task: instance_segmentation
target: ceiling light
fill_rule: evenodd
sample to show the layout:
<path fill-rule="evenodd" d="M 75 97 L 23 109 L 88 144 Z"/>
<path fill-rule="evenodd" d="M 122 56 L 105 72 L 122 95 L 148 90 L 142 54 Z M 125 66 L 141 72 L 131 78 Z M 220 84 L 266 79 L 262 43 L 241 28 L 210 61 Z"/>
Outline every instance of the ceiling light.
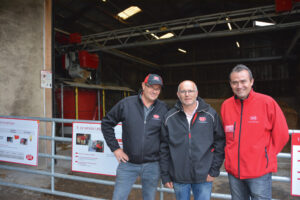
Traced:
<path fill-rule="evenodd" d="M 153 33 L 149 34 L 156 39 L 159 39 L 159 37 Z M 147 30 L 145 31 L 148 33 L 151 31 Z"/>
<path fill-rule="evenodd" d="M 274 23 L 259 21 L 255 21 L 253 22 L 254 26 L 261 26 L 259 27 L 266 26 L 271 26 L 276 24 Z"/>
<path fill-rule="evenodd" d="M 230 31 L 231 30 L 232 30 L 231 24 L 229 23 L 227 23 L 227 25 Z M 226 18 L 226 22 L 227 21 L 230 19 Z"/>
<path fill-rule="evenodd" d="M 236 41 L 236 44 L 239 49 L 240 47 L 240 45 L 238 41 Z"/>
<path fill-rule="evenodd" d="M 163 35 L 160 37 L 158 38 L 161 39 L 165 39 L 170 38 L 174 36 L 174 34 L 169 32 L 170 33 L 167 33 Z"/>
<path fill-rule="evenodd" d="M 186 50 L 179 48 L 178 47 L 178 51 L 186 54 L 188 52 Z"/>
<path fill-rule="evenodd" d="M 138 7 L 136 6 L 132 6 L 130 7 L 119 13 L 118 12 L 118 16 L 124 20 L 126 20 L 128 18 L 141 11 L 142 10 Z"/>
<path fill-rule="evenodd" d="M 101 0 L 104 2 L 106 2 L 106 0 Z"/>

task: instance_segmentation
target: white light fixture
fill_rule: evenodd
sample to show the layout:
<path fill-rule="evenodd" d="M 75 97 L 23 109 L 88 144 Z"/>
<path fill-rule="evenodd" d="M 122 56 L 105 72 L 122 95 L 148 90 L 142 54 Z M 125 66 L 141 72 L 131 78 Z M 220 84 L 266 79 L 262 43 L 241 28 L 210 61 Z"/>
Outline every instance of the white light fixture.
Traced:
<path fill-rule="evenodd" d="M 160 37 L 158 38 L 161 39 L 165 39 L 173 37 L 174 35 L 174 34 L 170 32 L 168 33 L 167 33 L 163 35 Z"/>
<path fill-rule="evenodd" d="M 153 33 L 149 34 L 156 39 L 159 39 L 159 37 Z M 147 30 L 145 31 L 148 33 L 151 31 Z"/>
<path fill-rule="evenodd" d="M 255 21 L 253 22 L 254 26 L 264 27 L 262 26 L 271 26 L 276 24 L 274 23 L 259 21 Z"/>
<path fill-rule="evenodd" d="M 106 0 L 101 0 L 104 2 L 106 2 Z"/>
<path fill-rule="evenodd" d="M 174 34 L 169 32 L 170 33 L 167 33 L 163 35 L 160 37 L 153 33 L 149 34 L 156 39 L 165 39 L 170 38 L 174 36 Z M 148 33 L 151 31 L 147 30 L 145 31 Z"/>
<path fill-rule="evenodd" d="M 227 25 L 230 31 L 232 30 L 231 24 L 228 22 Z M 230 18 L 226 18 L 226 21 L 230 20 L 228 19 Z"/>
<path fill-rule="evenodd" d="M 178 47 L 178 51 L 183 53 L 186 54 L 188 52 L 186 50 L 179 48 Z"/>
<path fill-rule="evenodd" d="M 236 44 L 239 49 L 240 47 L 240 45 L 238 41 L 236 41 Z"/>
<path fill-rule="evenodd" d="M 141 12 L 141 9 L 139 7 L 135 6 L 132 6 L 128 8 L 119 13 L 118 12 L 118 16 L 124 20 L 125 20 L 130 17 L 139 12 Z"/>

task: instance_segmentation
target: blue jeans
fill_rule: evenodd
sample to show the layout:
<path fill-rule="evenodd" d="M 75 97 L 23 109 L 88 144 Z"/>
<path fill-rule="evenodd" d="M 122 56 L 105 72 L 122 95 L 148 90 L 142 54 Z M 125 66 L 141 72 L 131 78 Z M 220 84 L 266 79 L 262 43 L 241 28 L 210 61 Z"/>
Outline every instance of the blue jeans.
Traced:
<path fill-rule="evenodd" d="M 247 179 L 239 179 L 229 174 L 228 175 L 230 186 L 231 193 L 232 197 L 232 200 L 249 200 L 251 196 L 251 200 L 271 200 L 272 198 L 272 181 L 271 176 L 272 178 L 272 173 L 269 173 L 265 175 L 257 178 Z"/>
<path fill-rule="evenodd" d="M 209 200 L 211 196 L 212 184 L 212 182 L 206 182 L 194 184 L 184 184 L 173 182 L 174 190 L 175 192 L 176 200 L 190 200 L 190 198 L 191 190 L 192 190 L 194 198 L 194 200 Z"/>
<path fill-rule="evenodd" d="M 158 162 L 152 162 L 141 164 L 135 164 L 128 162 L 124 163 L 121 163 L 118 165 L 117 172 L 116 182 L 113 195 L 113 200 L 126 200 L 131 190 L 132 186 L 135 182 L 138 176 L 142 177 L 141 178 L 142 186 L 142 194 L 144 200 L 155 200 L 156 189 L 158 185 L 158 181 L 160 176 L 160 170 Z"/>

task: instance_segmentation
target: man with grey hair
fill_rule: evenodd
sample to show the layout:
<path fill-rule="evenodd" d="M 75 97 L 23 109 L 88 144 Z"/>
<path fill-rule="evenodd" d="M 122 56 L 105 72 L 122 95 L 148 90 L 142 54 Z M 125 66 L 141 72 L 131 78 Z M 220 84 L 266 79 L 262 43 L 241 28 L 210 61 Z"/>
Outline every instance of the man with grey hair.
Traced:
<path fill-rule="evenodd" d="M 282 149 L 289 139 L 288 129 L 286 120 L 280 108 L 273 98 L 266 95 L 254 92 L 252 88 L 254 81 L 251 70 L 245 65 L 239 64 L 233 68 L 230 74 L 230 83 L 234 96 L 224 101 L 221 108 L 221 114 L 226 137 L 225 158 L 225 168 L 228 174 L 232 198 L 233 200 L 250 199 L 256 200 L 267 199 L 272 199 L 272 172 L 277 172 L 277 155 Z"/>
<path fill-rule="evenodd" d="M 215 178 L 219 175 L 219 171 L 224 159 L 224 152 L 225 138 L 222 126 L 218 115 L 214 109 L 198 96 L 198 92 L 196 84 L 192 81 L 187 80 L 180 83 L 177 93 L 179 100 L 176 104 L 166 115 L 162 127 L 160 151 L 160 157 L 161 177 L 164 185 L 169 188 L 174 188 L 175 194 L 177 200 L 185 200 L 190 199 L 190 193 L 192 189 L 195 200 L 209 200 L 211 195 L 212 183 Z"/>

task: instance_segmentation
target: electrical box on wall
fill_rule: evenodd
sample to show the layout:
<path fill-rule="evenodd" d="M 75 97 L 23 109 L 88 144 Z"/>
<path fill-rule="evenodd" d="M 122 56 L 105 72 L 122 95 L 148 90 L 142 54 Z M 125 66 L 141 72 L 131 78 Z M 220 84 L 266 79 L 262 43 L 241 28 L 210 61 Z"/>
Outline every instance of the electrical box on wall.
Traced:
<path fill-rule="evenodd" d="M 52 73 L 48 71 L 41 71 L 41 88 L 52 88 Z"/>

